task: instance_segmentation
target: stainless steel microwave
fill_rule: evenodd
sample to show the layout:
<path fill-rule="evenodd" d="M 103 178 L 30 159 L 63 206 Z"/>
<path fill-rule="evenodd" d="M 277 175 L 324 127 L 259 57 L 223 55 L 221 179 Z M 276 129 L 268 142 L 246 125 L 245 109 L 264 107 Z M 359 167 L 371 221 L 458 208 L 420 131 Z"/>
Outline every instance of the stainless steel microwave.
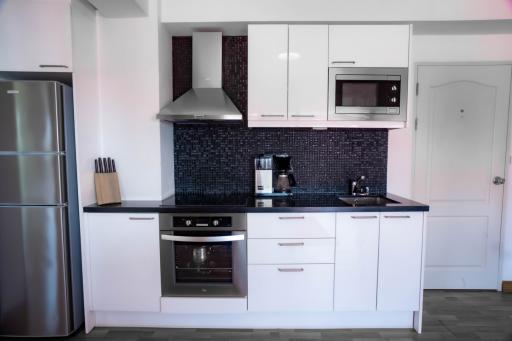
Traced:
<path fill-rule="evenodd" d="M 406 121 L 408 82 L 408 68 L 343 68 L 329 68 L 329 99 L 328 116 L 329 120 L 343 120 L 358 121 L 362 120 L 377 121 Z"/>

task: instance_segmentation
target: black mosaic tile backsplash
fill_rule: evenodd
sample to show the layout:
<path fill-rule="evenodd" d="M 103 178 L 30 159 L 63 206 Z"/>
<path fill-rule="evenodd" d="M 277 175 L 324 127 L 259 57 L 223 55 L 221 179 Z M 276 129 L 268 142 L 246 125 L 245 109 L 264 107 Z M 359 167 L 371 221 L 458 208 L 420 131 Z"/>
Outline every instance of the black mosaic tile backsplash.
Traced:
<path fill-rule="evenodd" d="M 297 128 L 247 128 L 245 124 L 176 124 L 174 131 L 175 181 L 177 193 L 223 193 L 227 192 L 250 193 L 254 192 L 254 157 L 263 153 L 287 153 L 291 156 L 297 183 L 294 192 L 349 194 L 349 180 L 362 175 L 367 176 L 372 194 L 386 194 L 388 132 L 384 129 L 330 129 L 325 131 Z M 247 37 L 236 37 L 224 36 L 223 41 L 223 89 L 246 118 L 247 112 Z M 174 97 L 177 98 L 191 87 L 191 68 L 192 50 L 191 37 L 173 37 L 173 81 Z"/>
<path fill-rule="evenodd" d="M 387 148 L 388 134 L 387 130 L 348 129 L 336 129 L 324 131 L 317 131 L 310 129 L 250 129 L 236 125 L 179 125 L 175 126 L 175 168 L 176 192 L 200 192 L 204 193 L 241 192 L 249 193 L 254 191 L 254 157 L 262 153 L 288 153 L 291 157 L 297 184 L 294 192 L 315 192 L 348 194 L 349 180 L 360 175 L 366 175 L 372 194 L 386 194 Z"/>

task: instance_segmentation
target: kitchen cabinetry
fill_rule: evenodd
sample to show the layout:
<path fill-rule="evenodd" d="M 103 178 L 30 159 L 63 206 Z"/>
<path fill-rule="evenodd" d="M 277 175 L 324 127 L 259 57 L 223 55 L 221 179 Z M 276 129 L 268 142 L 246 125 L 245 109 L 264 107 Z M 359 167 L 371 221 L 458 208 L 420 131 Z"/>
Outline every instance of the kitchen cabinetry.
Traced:
<path fill-rule="evenodd" d="M 92 310 L 97 311 L 138 312 L 155 312 L 160 311 L 160 299 L 161 295 L 160 278 L 159 227 L 157 214 L 138 214 L 102 213 L 100 214 L 87 214 L 87 229 L 92 305 Z"/>
<path fill-rule="evenodd" d="M 249 120 L 287 120 L 287 114 L 288 50 L 288 25 L 248 25 L 248 116 Z"/>
<path fill-rule="evenodd" d="M 423 237 L 423 214 L 418 212 L 400 212 L 386 213 L 381 213 L 379 247 L 379 261 L 377 303 L 377 310 L 408 311 L 414 311 L 419 310 L 420 302 Z"/>
<path fill-rule="evenodd" d="M 70 0 L 43 0 L 33 1 L 3 0 L 0 5 L 0 45 L 2 49 L 2 54 L 0 58 L 0 71 L 36 71 L 59 72 L 71 72 L 72 67 L 71 46 L 71 25 Z"/>
<path fill-rule="evenodd" d="M 335 310 L 363 311 L 416 311 L 420 310 L 423 237 L 423 212 L 366 212 L 364 213 L 337 213 L 336 237 Z"/>
<path fill-rule="evenodd" d="M 409 61 L 409 25 L 329 25 L 329 67 L 408 67 Z"/>
<path fill-rule="evenodd" d="M 317 128 L 340 127 L 363 128 L 405 128 L 405 121 L 376 121 L 368 120 L 354 121 L 329 119 L 327 113 L 329 79 L 328 81 L 328 67 L 396 67 L 407 68 L 409 64 L 410 25 L 249 25 L 248 30 L 248 127 L 312 127 Z"/>
<path fill-rule="evenodd" d="M 336 217 L 336 266 L 335 299 L 334 310 L 360 311 L 358 310 L 375 311 L 377 307 L 377 281 L 379 237 L 379 212 L 360 213 L 351 212 L 349 213 L 338 213 Z"/>
<path fill-rule="evenodd" d="M 289 32 L 288 101 L 288 120 L 327 120 L 328 62 L 328 25 L 289 25 Z"/>
<path fill-rule="evenodd" d="M 333 307 L 335 213 L 285 213 L 281 214 L 267 213 L 256 213 L 247 215 L 248 230 L 248 311 L 332 311 Z"/>

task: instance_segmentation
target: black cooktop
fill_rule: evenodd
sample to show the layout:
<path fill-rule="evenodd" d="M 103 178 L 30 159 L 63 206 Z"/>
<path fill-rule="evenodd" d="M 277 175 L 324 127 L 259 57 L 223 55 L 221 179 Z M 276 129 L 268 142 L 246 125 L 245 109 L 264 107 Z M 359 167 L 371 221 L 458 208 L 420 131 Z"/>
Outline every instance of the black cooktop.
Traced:
<path fill-rule="evenodd" d="M 189 207 L 198 206 L 204 207 L 205 206 L 238 206 L 243 207 L 247 206 L 247 202 L 250 195 L 245 193 L 222 193 L 216 194 L 184 193 L 182 194 L 178 193 L 162 201 L 161 207 L 178 206 L 185 206 Z"/>

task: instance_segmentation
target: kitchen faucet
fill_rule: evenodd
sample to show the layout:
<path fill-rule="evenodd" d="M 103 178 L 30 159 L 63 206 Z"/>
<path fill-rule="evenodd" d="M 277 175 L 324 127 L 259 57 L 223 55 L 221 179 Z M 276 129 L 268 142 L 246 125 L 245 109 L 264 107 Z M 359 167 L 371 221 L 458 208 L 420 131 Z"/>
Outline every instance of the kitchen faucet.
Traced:
<path fill-rule="evenodd" d="M 360 176 L 358 179 L 351 182 L 351 194 L 354 196 L 368 196 L 369 194 L 369 187 L 365 186 L 366 178 L 365 176 Z"/>

